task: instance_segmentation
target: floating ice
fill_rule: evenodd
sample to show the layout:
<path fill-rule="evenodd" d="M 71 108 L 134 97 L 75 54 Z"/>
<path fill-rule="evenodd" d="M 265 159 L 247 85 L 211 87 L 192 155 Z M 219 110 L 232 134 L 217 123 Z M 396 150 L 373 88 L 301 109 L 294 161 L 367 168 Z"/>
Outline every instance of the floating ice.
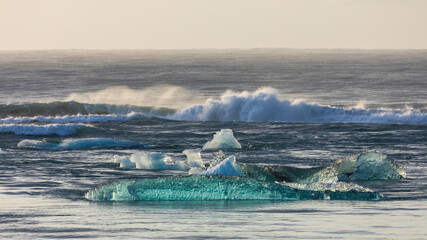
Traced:
<path fill-rule="evenodd" d="M 0 126 L 0 133 L 13 133 L 17 135 L 60 135 L 62 136 L 75 134 L 79 128 L 87 127 L 87 125 L 79 124 L 49 124 L 45 125 L 27 124 L 4 124 Z"/>
<path fill-rule="evenodd" d="M 188 172 L 189 175 L 197 174 L 201 175 L 200 174 L 205 171 L 205 169 L 197 167 L 192 167 Z"/>
<path fill-rule="evenodd" d="M 41 149 L 46 150 L 72 150 L 81 149 L 98 148 L 121 147 L 133 147 L 142 146 L 140 143 L 132 141 L 126 140 L 121 140 L 105 138 L 82 138 L 80 139 L 70 139 L 59 142 L 49 141 L 44 140 L 42 141 L 25 139 L 18 143 L 18 147 L 27 148 Z"/>
<path fill-rule="evenodd" d="M 381 153 L 377 151 L 369 151 L 357 154 L 341 159 L 337 160 L 332 166 L 336 171 L 340 180 L 378 180 L 397 179 L 401 179 L 406 177 L 406 173 L 404 169 L 393 161 L 389 160 L 386 155 Z"/>
<path fill-rule="evenodd" d="M 125 158 L 121 158 L 118 156 L 114 156 L 114 161 L 115 163 L 119 163 L 121 168 L 136 168 L 136 163 L 131 161 L 129 158 L 123 157 Z"/>
<path fill-rule="evenodd" d="M 132 154 L 131 158 L 121 158 L 117 156 L 114 157 L 114 162 L 120 163 L 120 167 L 129 168 L 145 169 L 154 170 L 179 170 L 186 171 L 190 169 L 184 162 L 180 161 L 174 162 L 171 157 L 163 153 L 154 152 L 152 153 L 138 153 Z"/>
<path fill-rule="evenodd" d="M 236 176 L 242 176 L 242 170 L 236 161 L 235 156 L 232 155 L 224 160 L 220 163 L 199 174 L 202 175 L 206 175 L 204 176 L 213 175 Z"/>
<path fill-rule="evenodd" d="M 8 153 L 0 148 L 0 155 L 2 154 L 6 154 Z"/>
<path fill-rule="evenodd" d="M 295 189 L 302 190 L 320 192 L 324 192 L 325 196 L 325 199 L 335 199 L 348 200 L 357 199 L 356 195 L 362 192 L 367 194 L 371 193 L 377 197 L 370 200 L 380 200 L 382 195 L 378 193 L 374 193 L 371 189 L 363 187 L 359 185 L 352 183 L 336 182 L 338 183 L 325 183 L 315 182 L 310 184 L 296 183 L 281 183 L 282 185 L 290 187 Z"/>
<path fill-rule="evenodd" d="M 208 176 L 192 175 L 185 177 L 179 176 L 173 177 L 151 178 L 129 181 L 120 181 L 109 184 L 99 186 L 86 193 L 85 197 L 90 200 L 97 201 L 162 200 L 298 200 L 321 199 L 341 199 L 364 200 L 377 200 L 380 198 L 379 194 L 370 190 L 362 188 L 361 189 L 355 188 L 347 192 L 342 192 L 338 188 L 334 193 L 328 189 L 319 191 L 305 190 L 297 189 L 301 186 L 289 186 L 268 182 L 264 182 L 253 179 L 231 176 Z"/>
<path fill-rule="evenodd" d="M 201 157 L 201 149 L 188 149 L 183 151 L 183 152 L 187 157 L 187 165 L 191 168 L 201 168 L 201 169 L 205 168 L 205 165 Z"/>
<path fill-rule="evenodd" d="M 221 96 L 221 100 L 216 100 L 208 99 L 203 105 L 194 105 L 174 114 L 170 118 L 178 120 L 199 121 L 235 121 L 264 122 L 273 121 L 323 123 L 326 122 L 343 122 L 366 123 L 399 123 L 422 124 L 427 123 L 427 112 L 423 110 L 394 110 L 372 109 L 340 108 L 308 103 L 303 101 L 281 100 L 278 97 L 275 90 L 271 88 L 262 88 L 252 93 L 246 91 L 237 93 L 233 92 L 227 92 Z"/>
<path fill-rule="evenodd" d="M 203 147 L 203 150 L 209 150 L 228 149 L 240 149 L 242 148 L 240 143 L 234 138 L 233 133 L 231 129 L 221 129 L 221 131 L 215 133 L 212 140 L 207 142 Z"/>
<path fill-rule="evenodd" d="M 265 179 L 271 181 L 281 181 L 301 183 L 305 183 L 305 184 L 318 182 L 321 183 L 336 183 L 337 181 L 356 180 L 378 180 L 401 179 L 406 177 L 405 170 L 394 162 L 388 159 L 387 156 L 377 151 L 369 151 L 357 154 L 338 160 L 330 166 L 326 167 L 304 168 L 299 168 L 284 166 L 262 166 L 246 165 L 242 164 L 243 176 L 255 178 L 260 180 Z"/>

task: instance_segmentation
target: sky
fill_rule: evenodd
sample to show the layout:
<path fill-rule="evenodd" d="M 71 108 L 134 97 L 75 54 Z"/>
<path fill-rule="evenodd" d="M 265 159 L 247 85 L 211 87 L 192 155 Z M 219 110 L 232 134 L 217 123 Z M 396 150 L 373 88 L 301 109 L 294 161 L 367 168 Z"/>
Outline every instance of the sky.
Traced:
<path fill-rule="evenodd" d="M 211 0 L 28 0 L 0 0 L 0 50 L 59 49 L 150 49 L 237 48 L 338 48 L 373 49 L 427 49 L 427 0 Z"/>

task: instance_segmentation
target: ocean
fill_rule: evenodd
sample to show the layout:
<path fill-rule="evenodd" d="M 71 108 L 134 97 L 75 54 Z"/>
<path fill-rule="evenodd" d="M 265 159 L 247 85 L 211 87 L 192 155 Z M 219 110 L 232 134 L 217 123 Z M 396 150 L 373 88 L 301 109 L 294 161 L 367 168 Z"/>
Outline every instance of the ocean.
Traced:
<path fill-rule="evenodd" d="M 427 50 L 297 50 L 291 49 L 195 50 L 117 50 L 111 51 L 77 50 L 0 51 L 0 239 L 92 238 L 105 239 L 328 239 L 426 239 L 427 216 Z"/>

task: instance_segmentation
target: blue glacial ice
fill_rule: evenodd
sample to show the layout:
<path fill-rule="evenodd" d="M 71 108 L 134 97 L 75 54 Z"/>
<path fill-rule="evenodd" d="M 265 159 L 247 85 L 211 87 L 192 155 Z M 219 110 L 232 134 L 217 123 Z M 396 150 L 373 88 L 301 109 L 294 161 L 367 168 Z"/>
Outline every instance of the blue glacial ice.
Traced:
<path fill-rule="evenodd" d="M 242 176 L 242 171 L 241 167 L 237 164 L 235 156 L 231 155 L 233 156 L 228 157 L 218 164 L 212 167 L 201 173 L 199 174 L 204 176 L 213 175 L 234 176 Z"/>
<path fill-rule="evenodd" d="M 203 150 L 210 150 L 229 149 L 240 149 L 242 148 L 240 143 L 235 139 L 233 133 L 231 129 L 221 129 L 221 131 L 215 133 L 212 140 L 207 142 L 203 147 Z"/>
<path fill-rule="evenodd" d="M 339 181 L 372 180 L 395 180 L 405 178 L 406 174 L 404 169 L 393 161 L 387 158 L 387 156 L 377 151 L 368 151 L 353 155 L 340 159 L 331 165 L 326 167 L 300 168 L 285 166 L 261 166 L 240 164 L 243 170 L 243 176 L 270 181 L 282 181 L 307 184 L 316 182 L 323 183 L 335 183 Z"/>
<path fill-rule="evenodd" d="M 121 168 L 132 168 L 152 170 L 179 170 L 186 171 L 190 169 L 184 161 L 173 161 L 171 157 L 166 154 L 157 152 L 144 152 L 142 153 L 138 153 L 132 154 L 130 158 L 124 157 L 114 156 L 114 162 L 119 163 Z"/>
<path fill-rule="evenodd" d="M 387 158 L 387 156 L 377 151 L 368 151 L 350 156 L 338 160 L 331 166 L 338 174 L 339 180 L 389 180 L 406 178 L 406 173 L 403 167 L 398 165 L 393 161 Z"/>
<path fill-rule="evenodd" d="M 132 201 L 137 200 L 141 201 L 148 200 L 300 200 L 323 199 L 343 199 L 366 200 L 379 200 L 381 195 L 368 189 L 353 187 L 351 191 L 343 192 L 339 189 L 331 190 L 331 187 L 323 189 L 307 190 L 300 186 L 289 186 L 282 184 L 271 182 L 265 182 L 250 178 L 231 176 L 214 175 L 210 176 L 191 175 L 189 176 L 182 176 L 140 179 L 138 180 L 125 180 L 99 186 L 86 193 L 85 197 L 92 201 Z"/>
<path fill-rule="evenodd" d="M 185 154 L 187 158 L 187 165 L 191 168 L 199 168 L 204 169 L 205 167 L 205 165 L 201 157 L 201 149 L 188 149 L 183 151 L 183 154 Z"/>
<path fill-rule="evenodd" d="M 80 149 L 101 148 L 105 148 L 120 147 L 125 148 L 143 146 L 143 145 L 137 142 L 133 141 L 125 140 L 121 140 L 106 138 L 82 138 L 80 139 L 69 139 L 62 141 L 57 142 L 44 140 L 43 141 L 26 139 L 19 142 L 17 146 L 23 148 L 29 148 L 45 150 L 75 150 Z"/>

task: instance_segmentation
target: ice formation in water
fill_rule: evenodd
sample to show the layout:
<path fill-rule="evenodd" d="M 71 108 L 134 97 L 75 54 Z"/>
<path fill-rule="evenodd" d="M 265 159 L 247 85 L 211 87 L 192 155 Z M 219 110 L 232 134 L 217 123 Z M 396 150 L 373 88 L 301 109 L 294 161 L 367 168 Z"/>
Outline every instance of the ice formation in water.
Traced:
<path fill-rule="evenodd" d="M 240 149 L 242 148 L 240 143 L 234 138 L 233 133 L 231 129 L 221 129 L 221 131 L 215 133 L 212 140 L 207 142 L 203 147 L 203 150 L 209 150 L 228 149 Z"/>
<path fill-rule="evenodd" d="M 312 168 L 299 168 L 283 166 L 261 166 L 238 163 L 233 155 L 224 159 L 222 151 L 217 154 L 218 159 L 213 161 L 208 169 L 203 171 L 204 167 L 201 163 L 200 150 L 187 150 L 183 152 L 188 156 L 187 164 L 184 162 L 174 163 L 170 157 L 162 153 L 134 154 L 129 158 L 123 158 L 115 157 L 115 161 L 122 167 L 149 169 L 163 169 L 188 170 L 191 165 L 189 176 L 164 177 L 126 181 L 120 181 L 100 186 L 93 189 L 86 194 L 86 198 L 93 201 L 153 200 L 215 200 L 246 199 L 261 200 L 265 199 L 274 200 L 335 199 L 344 200 L 380 200 L 382 195 L 369 189 L 353 183 L 337 182 L 341 180 L 394 179 L 405 177 L 403 168 L 388 160 L 386 156 L 376 151 L 368 151 L 337 160 L 332 166 Z"/>
<path fill-rule="evenodd" d="M 180 176 L 172 177 L 152 178 L 136 180 L 130 180 L 120 181 L 100 186 L 93 189 L 86 193 L 86 198 L 93 201 L 118 201 L 141 200 L 295 200 L 318 199 L 343 199 L 366 200 L 376 200 L 380 199 L 380 195 L 367 189 L 354 187 L 349 192 L 341 192 L 340 189 L 335 189 L 309 190 L 302 189 L 301 186 L 288 186 L 276 183 L 259 181 L 255 179 L 230 176 L 206 176 L 193 175 L 185 177 Z"/>
<path fill-rule="evenodd" d="M 8 153 L 0 148 L 0 154 L 6 154 Z"/>
<path fill-rule="evenodd" d="M 132 141 L 126 140 L 121 140 L 105 138 L 82 138 L 80 139 L 69 139 L 62 141 L 52 141 L 42 140 L 44 141 L 26 139 L 19 142 L 17 146 L 23 148 L 30 148 L 46 150 L 72 150 L 83 149 L 98 148 L 121 147 L 133 147 L 142 146 L 140 143 Z"/>
<path fill-rule="evenodd" d="M 201 157 L 201 149 L 188 149 L 183 151 L 187 158 L 187 165 L 191 168 L 201 168 L 201 169 L 205 168 L 205 165 Z"/>
<path fill-rule="evenodd" d="M 404 169 L 393 161 L 389 160 L 386 155 L 381 153 L 377 151 L 369 151 L 357 154 L 341 159 L 337 160 L 332 166 L 339 175 L 338 176 L 340 180 L 376 180 L 399 179 L 406 177 L 406 173 Z"/>
<path fill-rule="evenodd" d="M 368 151 L 337 160 L 332 166 L 325 167 L 305 168 L 299 168 L 284 166 L 258 166 L 241 164 L 243 171 L 243 176 L 246 176 L 258 179 L 267 179 L 271 181 L 281 181 L 301 183 L 313 183 L 317 182 L 324 183 L 336 183 L 337 181 L 356 180 L 377 180 L 400 179 L 405 178 L 406 176 L 405 170 L 394 162 L 388 159 L 386 155 L 376 151 Z"/>
<path fill-rule="evenodd" d="M 114 156 L 114 163 L 120 163 L 120 167 L 127 168 L 147 169 L 154 170 L 181 170 L 186 171 L 190 169 L 185 162 L 180 161 L 174 162 L 171 157 L 163 153 L 153 152 L 151 153 L 138 153 L 132 154 L 131 158 Z"/>
<path fill-rule="evenodd" d="M 0 127 L 0 133 L 13 133 L 17 135 L 58 135 L 62 136 L 71 135 L 76 133 L 78 129 L 85 127 L 87 125 L 79 124 L 48 124 L 44 125 L 28 124 L 2 124 Z"/>
<path fill-rule="evenodd" d="M 241 167 L 237 164 L 235 157 L 235 156 L 231 155 L 233 156 L 228 157 L 218 164 L 199 174 L 204 176 L 213 175 L 236 176 L 242 176 L 242 171 Z"/>

